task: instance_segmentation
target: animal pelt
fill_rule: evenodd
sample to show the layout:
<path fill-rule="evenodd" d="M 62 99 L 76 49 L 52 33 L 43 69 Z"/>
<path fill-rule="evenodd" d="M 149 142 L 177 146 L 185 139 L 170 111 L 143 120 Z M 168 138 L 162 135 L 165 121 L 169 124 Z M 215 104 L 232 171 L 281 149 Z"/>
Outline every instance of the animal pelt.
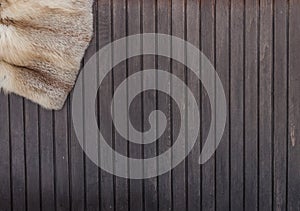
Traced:
<path fill-rule="evenodd" d="M 69 93 L 72 89 L 79 71 L 82 58 L 92 36 L 93 28 L 92 0 L 0 0 L 0 87 L 4 92 L 17 94 L 39 104 L 45 108 L 58 110 L 62 108 Z"/>

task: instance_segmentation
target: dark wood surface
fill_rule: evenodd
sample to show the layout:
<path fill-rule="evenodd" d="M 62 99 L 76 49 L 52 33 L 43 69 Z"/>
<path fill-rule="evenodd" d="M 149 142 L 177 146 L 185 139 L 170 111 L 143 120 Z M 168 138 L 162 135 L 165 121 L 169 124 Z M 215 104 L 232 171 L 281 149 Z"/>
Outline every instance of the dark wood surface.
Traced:
<path fill-rule="evenodd" d="M 168 122 L 167 130 L 157 142 L 143 147 L 129 142 L 117 133 L 112 123 L 109 111 L 110 102 L 114 91 L 126 77 L 143 69 L 157 68 L 173 73 L 186 83 L 193 92 L 201 110 L 201 130 L 195 146 L 185 161 L 168 173 L 151 179 L 133 180 L 116 177 L 102 170 L 86 157 L 78 142 L 72 123 L 71 112 L 71 98 L 68 99 L 64 108 L 59 112 L 48 111 L 18 96 L 0 93 L 0 210 L 121 210 L 144 211 L 167 210 L 264 210 L 300 210 L 300 0 L 282 1 L 278 0 L 99 0 L 94 5 L 95 34 L 90 46 L 83 60 L 83 64 L 101 48 L 114 40 L 133 34 L 155 32 L 175 35 L 188 41 L 201 49 L 215 67 L 224 87 L 228 106 L 228 118 L 223 138 L 214 156 L 204 165 L 198 165 L 198 159 L 210 125 L 210 103 L 206 92 L 201 84 L 186 67 L 170 59 L 157 56 L 143 56 L 133 58 L 116 66 L 105 79 L 96 102 L 96 111 L 101 130 L 105 137 L 109 137 L 107 142 L 119 152 L 130 157 L 147 158 L 162 153 L 173 144 L 178 133 L 180 118 L 177 113 L 178 109 L 184 109 L 185 95 L 182 89 L 182 103 L 177 104 L 168 95 L 153 91 L 144 92 L 135 99 L 130 107 L 130 120 L 137 130 L 142 131 L 149 129 L 148 116 L 154 109 L 160 109 L 166 114 Z M 86 95 L 83 83 L 82 90 L 82 100 Z M 110 160 L 114 158 L 103 158 L 99 153 L 99 159 Z M 83 126 L 84 131 L 89 129 Z"/>

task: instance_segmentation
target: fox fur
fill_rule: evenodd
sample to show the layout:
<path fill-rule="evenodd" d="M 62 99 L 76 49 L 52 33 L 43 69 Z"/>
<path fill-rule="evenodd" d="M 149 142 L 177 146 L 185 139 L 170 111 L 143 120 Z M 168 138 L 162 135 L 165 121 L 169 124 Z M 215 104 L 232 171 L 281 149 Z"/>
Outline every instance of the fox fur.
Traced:
<path fill-rule="evenodd" d="M 7 93 L 14 93 L 41 105 L 43 108 L 58 110 L 62 108 L 69 93 L 72 89 L 79 71 L 82 58 L 89 43 L 92 37 L 93 27 L 92 0 L 0 0 L 0 89 Z"/>

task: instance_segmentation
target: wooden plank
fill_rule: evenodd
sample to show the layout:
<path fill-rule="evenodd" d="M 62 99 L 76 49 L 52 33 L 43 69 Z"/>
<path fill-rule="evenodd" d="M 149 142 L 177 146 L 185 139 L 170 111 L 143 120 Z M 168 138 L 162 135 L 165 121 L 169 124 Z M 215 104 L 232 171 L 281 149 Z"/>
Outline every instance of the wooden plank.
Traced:
<path fill-rule="evenodd" d="M 156 0 L 142 0 L 142 27 L 143 33 L 154 33 L 156 30 Z M 144 180 L 144 211 L 158 211 L 158 180 L 155 176 L 155 178 L 147 179 Z M 143 102 L 144 108 L 143 106 L 144 117 L 143 121 L 144 123 L 143 127 L 143 131 L 147 131 L 150 127 L 148 120 L 148 117 L 152 111 L 157 109 L 157 92 L 153 91 L 148 91 L 143 93 Z M 155 157 L 157 154 L 157 146 L 158 146 L 157 142 L 153 144 L 149 144 L 143 148 L 144 152 L 144 158 Z M 153 56 L 143 56 L 143 70 L 152 69 L 156 68 L 156 58 Z M 146 86 L 146 83 L 151 80 L 146 77 L 148 76 L 143 76 L 143 85 Z M 148 171 L 148 167 L 144 167 L 144 172 Z M 153 165 L 155 166 L 149 168 L 153 168 L 157 169 L 157 165 Z"/>
<path fill-rule="evenodd" d="M 171 123 L 171 101 L 170 96 L 163 94 L 160 91 L 157 96 L 157 101 L 158 109 L 162 111 L 166 115 L 167 119 L 167 126 L 165 131 L 163 135 L 159 138 L 158 143 L 158 147 L 157 154 L 159 155 L 167 150 L 171 147 L 172 143 L 171 136 L 172 132 Z M 159 210 L 172 210 L 172 172 L 167 173 L 162 175 L 158 177 Z M 156 13 L 157 11 L 156 23 L 157 31 L 158 33 L 171 34 L 171 5 L 172 7 L 171 1 L 158 0 L 157 3 Z M 171 72 L 171 63 L 170 59 L 166 58 L 158 57 L 157 60 L 157 68 L 166 71 Z M 166 90 L 171 90 L 170 83 L 165 83 L 163 84 L 156 84 L 159 86 L 166 86 Z M 158 167 L 159 169 L 159 162 Z M 156 44 L 159 45 L 159 43 Z"/>
<path fill-rule="evenodd" d="M 71 209 L 73 209 L 84 210 L 85 206 L 85 172 L 84 157 L 84 153 L 77 139 L 79 138 L 83 139 L 83 137 L 77 137 L 73 127 L 71 123 L 72 120 L 69 120 L 69 124 L 71 124 L 69 127 L 70 131 L 70 156 L 69 158 L 71 167 L 70 172 L 70 179 L 71 193 L 70 191 L 71 199 Z M 81 115 L 81 119 L 83 119 L 83 111 L 82 113 L 77 115 Z M 71 109 L 70 111 L 70 115 L 72 113 Z M 70 106 L 72 105 L 69 102 Z M 83 96 L 80 97 L 83 98 Z M 82 129 L 83 131 L 83 126 Z"/>
<path fill-rule="evenodd" d="M 126 0 L 120 0 L 116 1 L 113 1 L 113 40 L 116 40 L 126 36 L 127 28 L 127 9 Z M 116 177 L 115 180 L 115 202 L 116 200 L 115 209 L 118 210 L 128 210 L 130 205 L 129 204 L 129 183 L 127 179 Z M 127 62 L 123 62 L 113 69 L 113 72 L 114 92 L 118 86 L 127 78 Z M 126 141 L 128 140 L 128 136 L 124 137 L 121 136 L 115 131 L 114 143 L 116 151 L 128 157 L 128 145 Z M 112 51 L 121 51 L 126 52 L 126 45 L 121 49 L 115 49 Z M 125 89 L 122 95 L 127 96 L 126 90 Z M 128 164 L 127 162 L 125 168 L 128 168 Z M 118 99 L 116 99 L 116 103 L 118 103 Z"/>
<path fill-rule="evenodd" d="M 274 123 L 274 165 L 274 179 L 273 190 L 274 210 L 286 210 L 287 197 L 286 192 L 287 194 L 287 179 L 286 175 L 287 169 L 287 122 L 287 115 L 288 110 L 287 105 L 287 39 L 287 20 L 288 4 L 284 1 L 280 1 L 276 0 L 274 6 L 274 28 L 274 90 L 274 115 L 273 119 Z"/>
<path fill-rule="evenodd" d="M 15 95 L 10 95 L 10 124 L 11 132 L 10 130 L 11 142 L 11 166 L 12 188 L 12 209 L 17 210 L 22 210 L 26 205 L 26 173 L 25 158 L 26 160 L 24 137 L 24 120 L 23 99 Z"/>
<path fill-rule="evenodd" d="M 40 188 L 40 160 L 39 127 L 39 114 L 37 105 L 25 99 L 24 107 L 25 127 L 25 134 L 26 156 L 26 169 L 27 187 L 26 185 L 27 191 L 27 210 L 39 210 L 41 202 L 40 193 L 41 189 Z"/>
<path fill-rule="evenodd" d="M 201 41 L 202 51 L 215 67 L 215 5 L 215 1 L 201 1 Z M 216 207 L 215 200 L 216 195 L 215 194 L 216 189 L 215 186 L 215 155 L 202 166 L 202 182 L 201 180 L 202 188 L 202 199 L 201 197 L 202 210 L 215 210 Z M 207 94 L 204 90 L 202 93 L 202 132 L 202 142 L 205 141 L 210 127 L 211 112 L 215 112 L 210 110 L 210 102 L 208 98 Z M 214 82 L 211 82 L 211 86 L 214 87 Z M 202 147 L 205 144 L 202 143 Z"/>
<path fill-rule="evenodd" d="M 41 205 L 41 209 L 51 211 L 55 209 L 55 176 L 54 153 L 54 137 L 53 133 L 54 129 L 53 116 L 53 111 L 48 111 L 40 107 L 39 113 L 40 117 L 40 152 L 41 174 L 41 198 L 42 202 Z"/>
<path fill-rule="evenodd" d="M 131 0 L 127 2 L 127 35 L 132 35 L 141 33 L 141 0 Z M 143 180 L 129 180 L 129 196 L 130 210 L 143 210 Z M 130 108 L 129 119 L 136 130 L 142 131 L 143 127 L 143 101 L 142 94 L 139 94 L 134 101 L 131 103 Z M 131 75 L 140 71 L 142 66 L 141 57 L 136 57 L 128 60 L 128 75 Z M 129 157 L 141 159 L 143 158 L 143 149 L 141 144 L 129 143 Z M 128 84 L 128 93 L 141 92 L 142 90 L 142 77 L 140 77 L 140 82 L 136 81 Z M 135 41 L 135 43 L 127 43 L 130 45 L 137 46 L 141 45 L 142 38 L 138 41 Z M 135 169 L 135 170 L 143 174 L 143 168 Z M 133 135 L 129 131 L 129 141 Z M 142 142 L 143 140 L 142 133 L 139 138 Z M 132 50 L 131 48 L 128 48 L 128 52 Z M 142 50 L 141 46 L 138 50 Z"/>
<path fill-rule="evenodd" d="M 272 35 L 273 29 L 273 6 L 271 0 L 260 1 L 260 26 L 259 30 L 260 34 L 259 41 L 259 85 L 258 83 L 259 91 L 259 164 L 259 210 L 273 210 L 272 192 L 273 188 L 272 182 L 273 170 L 272 162 L 273 156 L 273 127 L 272 129 L 273 101 L 272 95 L 273 89 L 273 39 Z"/>
<path fill-rule="evenodd" d="M 187 199 L 187 206 L 186 210 L 201 210 L 201 165 L 199 165 L 199 158 L 201 147 L 201 131 L 197 139 L 193 149 L 189 155 L 187 159 L 187 178 L 186 176 L 187 184 L 187 191 L 186 195 Z M 186 37 L 187 41 L 199 48 L 200 48 L 200 12 L 200 1 L 196 0 L 187 0 L 186 17 Z M 187 83 L 189 87 L 193 93 L 195 98 L 198 103 L 198 109 L 201 113 L 201 89 L 202 91 L 201 83 L 190 71 L 192 70 L 187 70 Z M 197 61 L 199 58 L 192 57 L 192 55 L 187 55 L 187 61 Z M 199 69 L 200 67 L 200 61 L 199 63 Z M 200 74 L 200 68 L 199 71 Z"/>
<path fill-rule="evenodd" d="M 99 210 L 100 202 L 100 183 L 99 170 L 97 165 L 95 165 L 86 155 L 85 160 L 85 201 L 86 199 L 85 209 L 90 210 Z M 94 26 L 93 24 L 94 30 L 93 39 L 92 39 L 84 57 L 84 63 L 86 64 L 93 55 L 97 52 L 98 26 L 97 20 L 97 16 L 96 12 L 98 8 L 98 3 L 99 2 L 95 1 L 93 6 L 93 10 L 94 16 Z M 92 141 L 87 139 L 90 133 L 88 126 L 85 123 L 84 128 L 84 135 L 85 133 L 84 141 Z M 83 84 L 83 91 L 84 105 L 87 98 L 90 97 L 88 93 L 89 90 L 84 88 L 85 87 Z M 87 118 L 89 117 L 84 116 L 84 121 L 86 122 L 91 120 Z M 92 84 L 94 89 L 97 89 L 97 84 Z M 97 74 L 96 70 L 94 76 L 97 80 Z M 97 67 L 97 64 L 93 64 L 92 63 L 93 67 Z M 98 108 L 96 105 L 95 109 L 96 113 Z M 83 82 L 86 83 L 86 80 Z M 97 102 L 94 103 L 97 105 Z"/>
<path fill-rule="evenodd" d="M 85 183 L 86 179 L 85 168 L 85 155 L 81 145 L 77 139 L 84 140 L 84 109 L 82 109 L 82 112 L 75 115 L 79 115 L 81 120 L 82 120 L 82 124 L 80 128 L 76 131 L 72 124 L 73 124 L 73 116 L 69 120 L 69 124 L 71 124 L 69 127 L 69 143 L 70 147 L 69 151 L 70 169 L 70 189 L 71 203 L 70 205 L 71 209 L 85 210 L 86 206 L 86 202 L 85 191 L 86 190 Z M 80 95 L 78 97 L 82 104 L 81 106 L 84 107 L 84 77 L 80 78 L 77 80 L 82 82 L 77 85 L 81 91 Z M 72 100 L 68 102 L 70 107 L 69 112 L 69 116 L 73 115 L 72 106 Z M 73 99 L 73 91 L 70 97 L 70 99 Z M 76 134 L 81 134 L 81 137 L 80 137 Z M 82 62 L 82 67 L 83 65 L 84 59 Z"/>
<path fill-rule="evenodd" d="M 70 191 L 69 182 L 69 147 L 68 149 L 69 144 L 68 121 L 68 102 L 61 111 L 55 112 L 54 116 L 55 126 L 54 130 L 55 148 L 55 163 L 56 169 L 55 173 L 56 181 L 55 186 L 56 184 L 56 210 L 66 210 L 70 209 L 70 194 L 69 189 Z"/>
<path fill-rule="evenodd" d="M 186 193 L 186 163 L 182 161 L 177 167 L 172 170 L 172 194 L 173 210 L 186 210 L 186 200 L 187 202 Z M 172 128 L 172 144 L 174 144 L 177 139 L 178 133 L 181 128 L 186 131 L 187 130 L 186 126 L 188 119 L 184 120 L 179 116 L 180 112 L 184 112 L 187 113 L 185 108 L 187 108 L 186 104 L 187 100 L 185 92 L 187 91 L 183 88 L 179 94 L 182 99 L 180 103 L 172 101 L 171 114 Z M 171 31 L 172 35 L 180 38 L 185 39 L 185 1 L 179 0 L 172 0 L 172 20 Z M 186 70 L 184 65 L 174 61 L 172 61 L 172 74 L 176 75 L 181 81 L 186 82 Z M 172 55 L 178 55 L 185 54 L 185 46 L 181 45 L 182 52 L 172 49 Z M 171 81 L 171 92 L 172 94 L 177 85 Z M 179 155 L 172 155 L 172 159 L 173 161 L 175 157 Z M 185 143 L 181 146 L 181 148 L 185 149 Z M 176 107 L 180 110 L 176 113 Z"/>
<path fill-rule="evenodd" d="M 299 158 L 300 150 L 299 140 L 300 134 L 300 97 L 299 93 L 300 87 L 300 71 L 299 73 L 300 62 L 299 58 L 300 54 L 299 47 L 300 39 L 299 35 L 300 31 L 300 20 L 299 16 L 300 12 L 300 6 L 299 1 L 291 0 L 289 7 L 289 53 L 288 51 L 289 59 L 289 74 L 288 78 L 289 82 L 288 93 L 289 98 L 288 109 L 289 107 L 288 115 L 288 125 L 289 129 L 288 134 L 289 139 L 288 146 L 288 203 L 287 210 L 300 210 L 300 200 L 299 202 L 300 195 L 299 189 L 300 189 L 299 181 L 300 175 L 299 162 L 300 164 L 300 156 Z"/>
<path fill-rule="evenodd" d="M 245 21 L 245 88 L 245 155 L 245 178 L 244 182 L 245 192 L 245 210 L 257 210 L 258 206 L 258 134 L 258 86 L 258 54 L 257 56 L 258 48 L 258 0 L 250 1 L 246 0 L 245 5 L 246 10 L 245 13 L 246 20 Z"/>
<path fill-rule="evenodd" d="M 111 146 L 113 146 L 113 131 L 111 115 L 110 108 L 110 104 L 112 96 L 113 91 L 112 86 L 112 72 L 107 76 L 106 83 L 101 84 L 99 91 L 99 114 L 100 126 L 101 132 L 105 138 L 106 142 Z M 112 15 L 111 11 L 112 5 L 112 0 L 100 0 L 98 3 L 98 38 L 99 50 L 105 45 L 112 41 Z M 101 210 L 114 210 L 115 208 L 114 181 L 114 176 L 104 171 L 101 171 Z M 105 157 L 100 155 L 101 161 L 108 162 L 112 162 L 113 157 Z"/>
<path fill-rule="evenodd" d="M 230 120 L 230 149 L 229 153 L 230 159 L 230 210 L 243 210 L 244 202 L 244 191 L 243 187 L 244 181 L 244 137 L 245 133 L 244 124 L 244 117 L 245 113 L 244 102 L 244 87 L 245 83 L 244 78 L 245 77 L 244 62 L 245 57 L 244 52 L 244 28 L 245 30 L 244 21 L 244 12 L 245 6 L 242 1 L 236 0 L 232 1 L 230 7 L 231 12 L 230 17 L 230 63 L 230 97 L 229 102 Z"/>
<path fill-rule="evenodd" d="M 222 82 L 224 90 L 226 97 L 226 99 L 230 99 L 230 78 L 229 80 L 230 72 L 229 68 L 230 62 L 230 53 L 229 46 L 230 48 L 229 37 L 230 30 L 229 28 L 230 24 L 229 23 L 229 8 L 230 4 L 229 1 L 222 0 L 224 1 L 217 1 L 216 4 L 216 52 L 216 56 L 215 60 L 216 64 L 216 70 Z M 229 128 L 230 130 L 229 122 L 230 114 L 227 114 L 227 118 L 226 125 L 221 142 L 217 149 L 216 156 L 216 206 L 216 210 L 230 210 L 230 169 L 229 165 L 230 161 L 229 152 L 230 145 L 229 136 Z M 216 105 L 219 105 L 219 100 L 220 99 L 216 98 Z M 220 95 L 220 93 L 216 93 L 216 97 Z M 231 105 L 229 103 L 228 107 Z"/>
<path fill-rule="evenodd" d="M 10 210 L 12 209 L 11 204 L 12 204 L 11 193 L 11 175 L 10 171 L 11 167 L 10 136 L 10 129 L 9 108 L 10 110 L 9 103 L 9 97 L 4 95 L 2 92 L 0 95 L 0 123 L 1 121 L 0 134 L 1 138 L 0 139 L 0 210 Z"/>

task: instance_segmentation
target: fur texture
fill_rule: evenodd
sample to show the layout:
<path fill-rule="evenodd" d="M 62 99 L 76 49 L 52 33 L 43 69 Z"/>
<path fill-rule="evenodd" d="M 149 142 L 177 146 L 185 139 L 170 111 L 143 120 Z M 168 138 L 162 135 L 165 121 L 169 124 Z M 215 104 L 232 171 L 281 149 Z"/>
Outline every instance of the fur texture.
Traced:
<path fill-rule="evenodd" d="M 18 94 L 48 109 L 53 109 L 57 110 L 62 108 L 67 97 L 74 85 L 80 66 L 83 55 L 91 39 L 93 30 L 92 0 L 0 0 L 0 86 L 5 92 Z"/>

